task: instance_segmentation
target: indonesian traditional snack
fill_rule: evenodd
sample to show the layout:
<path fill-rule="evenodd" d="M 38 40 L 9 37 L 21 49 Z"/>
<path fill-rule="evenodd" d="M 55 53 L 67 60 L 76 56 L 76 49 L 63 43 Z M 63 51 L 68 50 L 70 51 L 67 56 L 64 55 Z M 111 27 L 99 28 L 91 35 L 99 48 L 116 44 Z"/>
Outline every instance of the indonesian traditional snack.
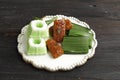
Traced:
<path fill-rule="evenodd" d="M 57 19 L 57 17 L 53 17 L 52 19 L 46 21 L 41 19 L 31 21 L 30 25 L 29 23 L 28 34 L 28 52 L 29 56 L 31 54 L 35 55 L 36 54 L 43 54 L 47 53 L 47 49 L 48 47 L 48 51 L 52 54 L 53 58 L 56 58 L 62 55 L 63 54 L 87 54 L 90 48 L 91 49 L 92 47 L 93 33 L 92 33 L 90 28 L 85 27 L 70 21 L 69 19 L 63 18 Z M 48 28 L 48 25 L 52 25 L 50 26 Z M 52 23 L 53 25 L 50 24 Z"/>
<path fill-rule="evenodd" d="M 55 20 L 54 22 L 53 31 L 53 36 L 54 40 L 58 42 L 62 42 L 63 39 L 65 35 L 65 28 L 66 30 L 65 25 L 65 20 L 63 19 L 59 20 Z"/>
<path fill-rule="evenodd" d="M 42 53 L 42 55 L 47 53 L 47 50 L 45 40 L 42 38 L 29 38 L 28 43 L 28 53 L 27 51 L 28 55 L 41 55 Z"/>
<path fill-rule="evenodd" d="M 32 20 L 30 24 L 29 27 L 30 25 L 29 30 L 29 37 L 35 38 L 42 37 L 44 38 L 49 37 L 49 34 L 46 22 L 41 20 L 33 20 L 33 22 Z"/>
<path fill-rule="evenodd" d="M 95 50 L 97 46 L 96 34 L 95 33 L 90 27 L 88 24 L 74 17 L 67 16 L 61 15 L 47 15 L 49 16 L 45 16 L 42 18 L 35 17 L 35 19 L 33 20 L 28 24 L 21 29 L 21 32 L 17 38 L 18 44 L 17 49 L 18 47 L 18 52 L 21 54 L 23 59 L 27 62 L 31 63 L 34 67 L 39 68 L 46 69 L 52 71 L 65 70 L 70 70 L 77 66 L 81 66 L 81 65 L 85 64 L 85 62 L 95 54 Z"/>
<path fill-rule="evenodd" d="M 35 20 L 31 21 L 31 23 L 29 24 L 28 33 L 28 38 L 27 53 L 29 55 L 37 55 L 46 54 L 47 52 L 46 44 L 44 38 L 50 37 L 49 36 L 49 34 L 46 22 L 41 20 Z"/>
<path fill-rule="evenodd" d="M 48 39 L 46 43 L 48 48 L 48 49 L 52 55 L 54 59 L 55 58 L 56 58 L 62 55 L 64 52 L 62 48 L 56 41 L 52 39 Z"/>

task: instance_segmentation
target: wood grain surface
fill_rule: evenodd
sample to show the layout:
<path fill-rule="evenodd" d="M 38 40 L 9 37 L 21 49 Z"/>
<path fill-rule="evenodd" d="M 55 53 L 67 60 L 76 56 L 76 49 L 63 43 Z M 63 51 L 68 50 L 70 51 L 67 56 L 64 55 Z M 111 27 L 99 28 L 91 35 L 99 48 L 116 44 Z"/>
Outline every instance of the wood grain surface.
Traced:
<path fill-rule="evenodd" d="M 0 0 L 0 80 L 120 80 L 120 0 Z M 17 37 L 22 27 L 27 24 L 33 19 L 36 17 L 42 17 L 46 15 L 53 15 L 55 14 L 62 14 L 68 16 L 72 16 L 76 17 L 81 20 L 87 22 L 96 33 L 97 35 L 98 45 L 95 56 L 91 59 L 84 65 L 80 67 L 76 67 L 75 69 L 68 71 L 63 71 L 51 72 L 41 69 L 37 69 L 33 67 L 33 66 L 29 64 L 24 62 L 20 54 L 18 53 L 17 48 Z"/>

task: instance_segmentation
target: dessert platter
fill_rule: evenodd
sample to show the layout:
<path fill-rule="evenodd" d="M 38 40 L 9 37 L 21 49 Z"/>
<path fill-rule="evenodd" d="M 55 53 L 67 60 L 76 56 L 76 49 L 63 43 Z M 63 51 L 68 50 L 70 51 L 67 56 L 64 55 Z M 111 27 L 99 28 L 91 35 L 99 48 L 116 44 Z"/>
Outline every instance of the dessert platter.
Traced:
<path fill-rule="evenodd" d="M 31 64 L 35 67 L 41 69 L 45 69 L 51 71 L 65 70 L 64 71 L 70 70 L 78 66 L 80 66 L 86 63 L 87 60 L 94 56 L 96 47 L 97 47 L 97 42 L 95 32 L 90 28 L 88 24 L 82 21 L 81 21 L 74 17 L 72 17 L 61 15 L 50 15 L 42 18 L 38 18 L 32 21 L 21 29 L 21 33 L 19 34 L 17 39 L 18 43 L 18 47 L 17 45 L 18 51 L 22 56 L 24 60 L 25 61 Z"/>

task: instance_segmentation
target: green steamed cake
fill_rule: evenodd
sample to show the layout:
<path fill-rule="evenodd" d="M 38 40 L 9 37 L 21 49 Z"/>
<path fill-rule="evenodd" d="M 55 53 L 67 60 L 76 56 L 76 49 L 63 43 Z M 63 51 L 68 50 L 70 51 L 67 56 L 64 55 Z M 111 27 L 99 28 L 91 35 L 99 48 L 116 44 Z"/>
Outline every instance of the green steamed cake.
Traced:
<path fill-rule="evenodd" d="M 29 26 L 29 35 L 28 33 L 29 37 L 34 38 L 39 38 L 37 37 L 45 38 L 49 37 L 49 33 L 46 22 L 41 20 L 35 20 L 31 21 L 31 22 Z"/>
<path fill-rule="evenodd" d="M 28 51 L 27 49 L 28 53 L 27 51 L 28 55 L 36 55 L 40 54 L 40 55 L 48 53 L 47 52 L 47 50 L 45 40 L 42 38 L 29 38 L 28 41 Z"/>
<path fill-rule="evenodd" d="M 32 20 L 28 26 L 27 35 L 27 42 L 28 40 L 27 47 L 27 54 L 30 55 L 40 55 L 48 53 L 47 52 L 46 43 L 45 42 L 45 38 L 48 38 L 49 37 L 49 33 L 46 22 L 41 20 L 33 20 L 33 22 Z"/>

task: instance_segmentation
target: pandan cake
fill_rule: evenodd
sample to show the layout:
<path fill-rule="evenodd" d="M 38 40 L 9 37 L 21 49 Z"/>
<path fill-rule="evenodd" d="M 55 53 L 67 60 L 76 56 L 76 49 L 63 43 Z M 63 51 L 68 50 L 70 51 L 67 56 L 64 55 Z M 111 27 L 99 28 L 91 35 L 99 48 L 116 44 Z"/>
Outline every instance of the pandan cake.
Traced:
<path fill-rule="evenodd" d="M 42 20 L 34 20 L 30 22 L 29 27 L 29 35 L 28 33 L 29 37 L 34 38 L 38 38 L 38 37 L 42 38 L 46 38 L 49 37 L 49 34 L 46 22 Z"/>
<path fill-rule="evenodd" d="M 47 50 L 45 40 L 42 38 L 29 38 L 28 43 L 28 48 L 27 52 L 28 50 L 27 54 L 32 55 L 45 54 L 47 53 Z"/>
<path fill-rule="evenodd" d="M 46 38 L 50 37 L 49 36 L 49 34 L 46 22 L 42 20 L 34 20 L 30 22 L 28 30 L 28 38 L 27 36 L 28 40 L 27 38 L 28 42 L 27 49 L 27 54 L 30 55 L 37 55 L 46 54 L 47 52 L 46 44 L 45 39 Z"/>

